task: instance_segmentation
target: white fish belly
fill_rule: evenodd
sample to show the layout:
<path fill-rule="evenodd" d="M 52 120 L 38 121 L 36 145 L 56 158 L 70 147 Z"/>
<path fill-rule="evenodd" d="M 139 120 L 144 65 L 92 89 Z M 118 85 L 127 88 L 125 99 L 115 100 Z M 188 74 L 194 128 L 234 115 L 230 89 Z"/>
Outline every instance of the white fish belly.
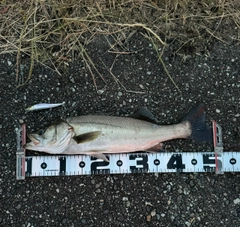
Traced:
<path fill-rule="evenodd" d="M 67 149 L 66 149 L 64 153 L 73 154 L 89 154 L 94 153 L 98 151 L 102 153 L 120 153 L 144 150 L 146 150 L 152 147 L 161 142 L 177 138 L 184 138 L 188 137 L 191 133 L 190 127 L 188 122 L 180 123 L 180 124 L 163 126 L 154 124 L 149 122 L 139 120 L 131 118 L 123 117 L 95 116 L 83 116 L 79 117 L 73 118 L 68 118 L 67 121 L 74 129 L 76 136 L 86 133 L 96 131 L 100 131 L 101 133 L 98 137 L 91 141 L 80 143 L 78 144 L 73 140 Z"/>

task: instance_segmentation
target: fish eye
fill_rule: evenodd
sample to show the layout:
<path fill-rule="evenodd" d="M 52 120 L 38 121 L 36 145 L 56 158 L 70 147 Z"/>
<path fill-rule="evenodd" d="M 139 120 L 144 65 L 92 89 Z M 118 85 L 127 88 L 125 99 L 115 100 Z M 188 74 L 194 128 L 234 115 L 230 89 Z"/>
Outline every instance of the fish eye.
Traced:
<path fill-rule="evenodd" d="M 39 135 L 43 135 L 45 131 L 44 129 L 40 129 L 38 132 Z"/>

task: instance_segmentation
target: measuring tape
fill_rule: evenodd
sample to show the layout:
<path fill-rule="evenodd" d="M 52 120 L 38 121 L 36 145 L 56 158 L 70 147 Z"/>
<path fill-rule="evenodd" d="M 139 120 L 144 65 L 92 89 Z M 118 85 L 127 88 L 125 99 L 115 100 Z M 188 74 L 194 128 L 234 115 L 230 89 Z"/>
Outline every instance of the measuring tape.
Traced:
<path fill-rule="evenodd" d="M 24 123 L 17 133 L 16 173 L 17 180 L 25 179 L 25 177 L 54 176 L 79 175 L 100 174 L 116 174 L 139 173 L 159 173 L 182 172 L 214 172 L 218 174 L 221 174 L 225 172 L 240 172 L 240 152 L 223 152 L 222 133 L 221 127 L 213 120 L 213 132 L 214 152 L 169 152 L 147 153 L 137 153 L 111 154 L 107 155 L 109 162 L 104 161 L 87 155 L 72 155 L 30 156 L 25 156 L 25 150 L 22 146 L 26 144 L 26 126 Z"/>

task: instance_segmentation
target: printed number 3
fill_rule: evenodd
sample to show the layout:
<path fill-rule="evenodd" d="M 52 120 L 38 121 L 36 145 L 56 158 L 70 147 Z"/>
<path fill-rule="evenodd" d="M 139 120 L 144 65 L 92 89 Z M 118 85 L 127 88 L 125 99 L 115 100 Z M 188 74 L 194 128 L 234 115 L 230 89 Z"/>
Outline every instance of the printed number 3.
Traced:
<path fill-rule="evenodd" d="M 136 160 L 136 166 L 130 166 L 130 169 L 132 173 L 135 172 L 141 171 L 148 172 L 149 168 L 148 161 L 148 156 L 146 155 L 136 156 L 138 155 L 130 155 L 129 158 L 130 160 L 134 160 L 138 158 L 141 158 L 141 160 Z M 137 167 L 140 166 L 142 167 Z"/>

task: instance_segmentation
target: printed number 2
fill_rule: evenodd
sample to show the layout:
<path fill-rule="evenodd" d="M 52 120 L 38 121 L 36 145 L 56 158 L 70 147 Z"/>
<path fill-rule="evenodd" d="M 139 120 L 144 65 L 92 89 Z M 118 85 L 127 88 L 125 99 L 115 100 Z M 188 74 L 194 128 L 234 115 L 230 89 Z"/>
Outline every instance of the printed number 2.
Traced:
<path fill-rule="evenodd" d="M 172 155 L 167 164 L 167 168 L 170 169 L 177 169 L 177 171 L 182 171 L 180 170 L 185 169 L 185 164 L 182 163 L 182 155 L 180 154 L 176 154 Z"/>
<path fill-rule="evenodd" d="M 91 165 L 91 172 L 92 174 L 97 173 L 110 173 L 110 169 L 108 168 L 103 168 L 106 167 L 109 165 L 109 162 L 103 161 L 95 161 L 97 162 L 92 162 Z M 91 161 L 93 160 L 97 160 L 97 158 L 93 157 L 91 157 Z"/>

